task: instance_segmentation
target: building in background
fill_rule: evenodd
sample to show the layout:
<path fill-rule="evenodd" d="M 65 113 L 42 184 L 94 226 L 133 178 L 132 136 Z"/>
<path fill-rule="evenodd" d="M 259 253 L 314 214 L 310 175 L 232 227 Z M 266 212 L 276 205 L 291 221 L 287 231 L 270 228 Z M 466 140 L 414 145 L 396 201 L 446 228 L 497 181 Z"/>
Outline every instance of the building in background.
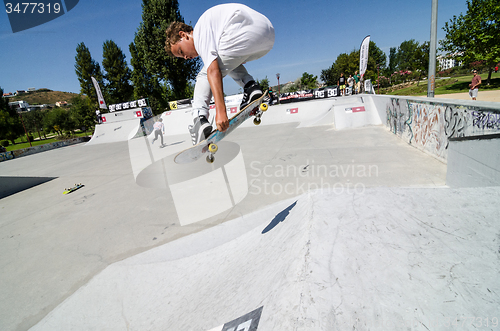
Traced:
<path fill-rule="evenodd" d="M 13 102 L 9 102 L 9 106 L 14 108 L 17 112 L 29 111 L 29 105 L 27 102 L 23 101 L 15 101 Z"/>
<path fill-rule="evenodd" d="M 439 67 L 440 71 L 446 70 L 458 66 L 462 66 L 462 61 L 460 61 L 460 62 L 455 59 L 456 57 L 463 54 L 464 53 L 455 53 L 453 54 L 441 55 L 436 58 L 439 62 Z"/>

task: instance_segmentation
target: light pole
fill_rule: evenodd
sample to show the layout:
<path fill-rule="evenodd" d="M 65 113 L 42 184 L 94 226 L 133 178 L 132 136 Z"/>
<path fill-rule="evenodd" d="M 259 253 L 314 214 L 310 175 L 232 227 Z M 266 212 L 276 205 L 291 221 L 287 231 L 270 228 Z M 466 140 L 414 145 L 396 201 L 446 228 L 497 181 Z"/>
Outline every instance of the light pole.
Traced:
<path fill-rule="evenodd" d="M 438 5 L 438 0 L 432 0 L 431 25 L 430 45 L 429 58 L 428 81 L 428 86 L 427 97 L 434 98 L 435 94 L 435 86 L 436 64 L 436 59 L 437 37 L 437 27 Z"/>
<path fill-rule="evenodd" d="M 277 73 L 276 75 L 278 82 L 278 104 L 280 104 L 280 85 L 279 81 L 280 77 L 280 73 Z"/>

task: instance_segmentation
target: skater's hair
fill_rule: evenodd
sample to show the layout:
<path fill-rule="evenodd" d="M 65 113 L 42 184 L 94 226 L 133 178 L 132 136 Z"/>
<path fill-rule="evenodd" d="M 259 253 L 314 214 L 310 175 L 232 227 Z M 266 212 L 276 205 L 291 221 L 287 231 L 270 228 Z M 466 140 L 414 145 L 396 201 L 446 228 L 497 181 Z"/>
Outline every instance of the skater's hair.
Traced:
<path fill-rule="evenodd" d="M 167 29 L 166 32 L 165 50 L 169 56 L 174 57 L 175 57 L 172 52 L 171 50 L 171 46 L 176 44 L 176 43 L 180 41 L 181 38 L 179 34 L 181 31 L 185 32 L 189 34 L 193 31 L 193 27 L 182 22 L 179 22 L 173 21 Z"/>

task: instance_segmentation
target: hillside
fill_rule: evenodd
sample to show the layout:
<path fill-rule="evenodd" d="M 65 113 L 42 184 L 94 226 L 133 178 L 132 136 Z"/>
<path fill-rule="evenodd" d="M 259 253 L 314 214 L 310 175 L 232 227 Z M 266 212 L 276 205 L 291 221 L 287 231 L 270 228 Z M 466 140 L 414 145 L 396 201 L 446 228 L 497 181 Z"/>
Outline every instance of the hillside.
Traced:
<path fill-rule="evenodd" d="M 78 96 L 79 94 L 68 92 L 53 91 L 48 89 L 40 89 L 36 91 L 24 94 L 15 97 L 9 98 L 9 102 L 23 100 L 31 105 L 50 104 L 54 104 L 60 101 L 65 101 L 69 103 L 73 97 Z"/>

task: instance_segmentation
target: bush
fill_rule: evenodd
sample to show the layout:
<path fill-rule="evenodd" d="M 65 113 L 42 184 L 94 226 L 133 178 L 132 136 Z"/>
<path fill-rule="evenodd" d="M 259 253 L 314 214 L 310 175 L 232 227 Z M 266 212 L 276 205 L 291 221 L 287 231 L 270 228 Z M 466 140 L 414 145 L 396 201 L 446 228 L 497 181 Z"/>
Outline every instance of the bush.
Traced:
<path fill-rule="evenodd" d="M 397 84 L 406 82 L 412 79 L 411 74 L 412 76 L 412 71 L 404 70 L 406 71 L 400 70 L 402 71 L 397 71 L 392 74 L 390 80 L 395 84 Z"/>
<path fill-rule="evenodd" d="M 10 144 L 9 140 L 4 140 L 2 141 L 1 142 L 1 146 L 6 147 L 8 147 Z"/>
<path fill-rule="evenodd" d="M 67 130 L 63 132 L 62 136 L 61 136 L 57 139 L 62 140 L 70 139 L 74 137 L 74 135 L 72 131 Z"/>
<path fill-rule="evenodd" d="M 388 78 L 384 76 L 380 76 L 378 80 L 381 88 L 385 88 L 390 86 L 390 82 L 389 78 Z"/>

